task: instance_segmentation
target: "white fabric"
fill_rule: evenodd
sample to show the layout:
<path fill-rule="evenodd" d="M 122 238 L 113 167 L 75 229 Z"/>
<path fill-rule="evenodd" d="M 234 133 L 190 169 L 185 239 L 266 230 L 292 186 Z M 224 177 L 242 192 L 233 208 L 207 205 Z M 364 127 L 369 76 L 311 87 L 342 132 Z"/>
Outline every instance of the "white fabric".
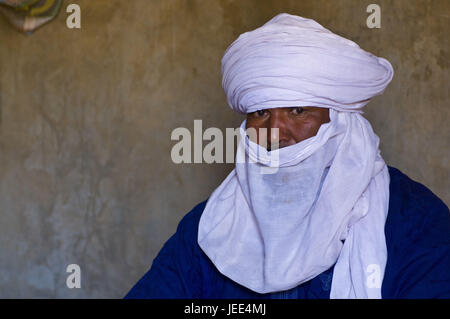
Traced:
<path fill-rule="evenodd" d="M 330 296 L 334 298 L 381 298 L 380 285 L 366 285 L 372 271 L 379 271 L 378 278 L 381 284 L 387 258 L 384 230 L 389 198 L 389 176 L 386 164 L 379 153 L 379 140 L 368 122 L 359 113 L 360 109 L 373 95 L 381 93 L 392 77 L 393 71 L 388 61 L 369 54 L 328 32 L 317 31 L 323 28 L 312 20 L 283 14 L 276 17 L 262 27 L 239 37 L 226 52 L 223 61 L 224 86 L 231 108 L 244 113 L 260 109 L 287 106 L 318 106 L 330 108 L 330 122 L 322 125 L 316 136 L 290 146 L 269 152 L 248 139 L 244 133 L 245 121 L 241 125 L 241 137 L 236 158 L 236 167 L 209 198 L 200 220 L 198 236 L 198 243 L 220 272 L 240 284 L 259 293 L 264 293 L 287 290 L 313 278 L 335 264 Z M 342 70 L 338 61 L 341 57 L 346 67 L 353 66 L 351 71 Z M 271 175 L 262 169 L 268 167 L 277 168 Z M 307 42 L 297 46 L 295 40 L 297 36 Z M 323 58 L 326 68 L 316 64 Z M 308 50 L 315 47 L 320 51 L 314 53 Z M 329 61 L 318 55 L 331 57 Z M 344 45 L 353 48 L 344 51 Z M 311 29 L 314 36 L 305 31 Z M 334 52 L 335 45 L 340 51 Z"/>
<path fill-rule="evenodd" d="M 297 106 L 315 106 L 333 108 L 337 110 L 358 111 L 374 96 L 382 93 L 393 77 L 393 69 L 388 61 L 363 50 L 354 42 L 333 33 L 313 20 L 281 13 L 258 29 L 240 35 L 225 52 L 222 60 L 223 86 L 230 106 L 236 111 L 244 114 L 267 108 Z"/>

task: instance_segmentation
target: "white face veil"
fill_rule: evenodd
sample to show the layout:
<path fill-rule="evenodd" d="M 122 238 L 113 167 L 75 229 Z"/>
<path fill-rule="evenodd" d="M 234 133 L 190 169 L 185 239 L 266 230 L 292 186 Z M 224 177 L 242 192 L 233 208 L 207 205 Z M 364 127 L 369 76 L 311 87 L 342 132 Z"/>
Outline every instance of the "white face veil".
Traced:
<path fill-rule="evenodd" d="M 361 108 L 374 96 L 382 93 L 392 79 L 393 69 L 388 61 L 366 52 L 353 42 L 332 33 L 312 20 L 286 14 L 280 14 L 258 29 L 242 34 L 227 50 L 222 61 L 223 85 L 230 106 L 238 112 L 247 113 L 262 109 L 293 106 L 314 106 L 330 108 L 330 122 L 322 125 L 315 136 L 290 146 L 269 152 L 249 139 L 244 132 L 245 120 L 242 124 L 237 157 L 246 161 L 237 161 L 235 168 L 209 198 L 199 223 L 198 243 L 220 272 L 241 285 L 260 293 L 283 291 L 300 285 L 335 265 L 330 296 L 334 298 L 381 298 L 381 286 L 387 257 L 384 230 L 389 198 L 389 176 L 386 165 L 379 152 L 379 139 L 374 133 L 369 122 L 361 116 Z M 271 174 L 263 173 L 262 168 L 276 165 L 277 171 Z M 266 161 L 275 153 L 276 163 Z"/>

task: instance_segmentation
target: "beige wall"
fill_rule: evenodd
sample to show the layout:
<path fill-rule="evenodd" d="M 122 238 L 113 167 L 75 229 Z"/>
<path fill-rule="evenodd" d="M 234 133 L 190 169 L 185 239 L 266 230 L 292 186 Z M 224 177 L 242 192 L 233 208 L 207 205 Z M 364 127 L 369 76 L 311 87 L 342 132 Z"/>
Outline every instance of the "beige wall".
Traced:
<path fill-rule="evenodd" d="M 348 0 L 336 1 L 188 0 L 72 0 L 82 7 L 82 30 L 69 30 L 65 25 L 67 0 L 57 19 L 30 36 L 21 35 L 0 18 L 0 297 L 122 297 L 148 268 L 161 246 L 175 230 L 178 221 L 197 203 L 206 199 L 233 167 L 225 164 L 174 165 L 170 158 L 172 129 L 181 126 L 193 129 L 193 119 L 202 119 L 204 127 L 237 127 L 242 118 L 228 108 L 221 87 L 220 60 L 225 49 L 240 33 L 256 28 L 278 13 L 287 12 L 312 18 L 333 31 L 356 41 L 363 48 L 392 62 L 395 70 L 394 78 L 384 95 L 375 98 L 365 110 L 381 140 L 382 154 L 388 163 L 401 169 L 411 177 L 425 184 L 449 204 L 449 71 L 449 20 L 450 2 L 446 0 L 421 1 L 415 0 L 375 1 L 382 6 L 382 29 L 369 29 L 365 26 L 366 6 L 374 1 Z M 66 265 L 78 263 L 82 271 L 82 289 L 66 288 Z"/>

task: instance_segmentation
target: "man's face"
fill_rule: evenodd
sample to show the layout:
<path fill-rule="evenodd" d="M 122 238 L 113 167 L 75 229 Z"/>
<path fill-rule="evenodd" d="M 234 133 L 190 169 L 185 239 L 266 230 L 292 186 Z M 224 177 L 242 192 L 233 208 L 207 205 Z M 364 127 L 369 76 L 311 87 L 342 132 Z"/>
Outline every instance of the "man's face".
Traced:
<path fill-rule="evenodd" d="M 283 108 L 276 108 L 261 110 L 247 114 L 246 128 L 252 128 L 256 129 L 257 135 L 257 141 L 253 141 L 263 146 L 267 145 L 267 150 L 272 150 L 277 148 L 281 148 L 292 145 L 309 138 L 315 136 L 321 125 L 330 121 L 328 108 L 312 107 L 285 107 Z M 268 138 L 267 143 L 265 135 L 258 132 L 261 127 L 267 129 L 267 134 Z M 278 128 L 278 133 L 274 130 L 271 128 Z M 279 147 L 275 144 L 279 140 Z"/>

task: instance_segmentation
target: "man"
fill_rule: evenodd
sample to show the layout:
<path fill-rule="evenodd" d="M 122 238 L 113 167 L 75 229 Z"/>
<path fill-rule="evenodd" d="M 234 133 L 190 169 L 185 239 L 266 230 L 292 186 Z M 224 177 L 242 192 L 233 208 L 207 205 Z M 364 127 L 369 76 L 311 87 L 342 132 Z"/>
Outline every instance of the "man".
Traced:
<path fill-rule="evenodd" d="M 126 298 L 421 298 L 450 297 L 450 215 L 446 205 L 421 184 L 414 182 L 395 168 L 387 167 L 379 152 L 379 140 L 368 121 L 363 118 L 361 109 L 375 96 L 383 92 L 393 77 L 393 70 L 390 63 L 363 50 L 355 43 L 332 33 L 313 20 L 281 13 L 258 29 L 242 34 L 227 50 L 222 60 L 223 85 L 230 107 L 248 116 L 240 128 L 241 134 L 237 156 L 236 167 L 206 201 L 196 206 L 180 223 L 176 232 L 164 246 L 154 261 L 150 270 L 127 294 Z M 244 129 L 266 129 L 268 135 L 249 136 Z"/>

